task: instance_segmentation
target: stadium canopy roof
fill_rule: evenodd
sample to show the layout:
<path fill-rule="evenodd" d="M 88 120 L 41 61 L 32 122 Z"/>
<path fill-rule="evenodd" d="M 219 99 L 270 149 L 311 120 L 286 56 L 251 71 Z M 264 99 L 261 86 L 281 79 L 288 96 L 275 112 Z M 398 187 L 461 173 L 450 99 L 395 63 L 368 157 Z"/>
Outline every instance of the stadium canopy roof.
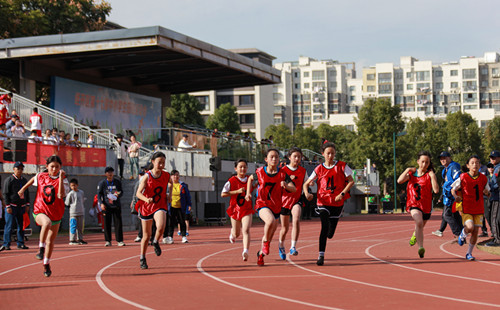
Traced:
<path fill-rule="evenodd" d="M 15 76 L 48 83 L 51 76 L 58 76 L 89 83 L 147 94 L 156 94 L 167 93 L 174 94 L 205 90 L 232 88 L 280 83 L 280 72 L 270 66 L 249 58 L 159 26 L 142 28 L 123 29 L 67 34 L 5 39 L 0 41 L 0 75 Z"/>

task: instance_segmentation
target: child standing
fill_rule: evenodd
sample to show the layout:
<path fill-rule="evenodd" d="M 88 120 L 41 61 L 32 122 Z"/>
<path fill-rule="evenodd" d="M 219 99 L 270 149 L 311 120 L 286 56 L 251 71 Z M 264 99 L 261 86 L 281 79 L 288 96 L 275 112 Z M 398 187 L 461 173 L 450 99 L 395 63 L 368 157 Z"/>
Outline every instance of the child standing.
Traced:
<path fill-rule="evenodd" d="M 325 162 L 317 166 L 312 174 L 304 184 L 303 189 L 307 199 L 312 201 L 313 195 L 308 192 L 309 185 L 317 178 L 317 206 L 316 211 L 319 215 L 321 220 L 321 230 L 319 238 L 319 256 L 317 262 L 318 267 L 324 265 L 324 256 L 326 248 L 327 238 L 331 239 L 334 235 L 338 222 L 343 210 L 344 201 L 351 197 L 349 192 L 354 183 L 351 169 L 345 162 L 334 160 L 336 152 L 335 143 L 326 141 L 322 144 L 322 154 L 325 158 Z"/>
<path fill-rule="evenodd" d="M 287 156 L 291 162 L 283 167 L 283 171 L 288 175 L 293 182 L 298 191 L 292 193 L 285 191 L 282 200 L 283 205 L 281 209 L 280 216 L 281 226 L 279 238 L 279 254 L 282 260 L 286 260 L 286 253 L 284 247 L 284 243 L 289 227 L 290 214 L 292 216 L 293 223 L 290 252 L 290 255 L 298 255 L 298 251 L 296 249 L 296 245 L 301 227 L 299 226 L 301 214 L 301 210 L 303 203 L 301 200 L 303 184 L 307 177 L 307 173 L 304 167 L 299 166 L 303 155 L 301 149 L 297 147 L 293 147 L 289 151 Z"/>
<path fill-rule="evenodd" d="M 458 243 L 461 247 L 463 245 L 468 234 L 471 233 L 471 236 L 468 250 L 465 257 L 469 261 L 475 260 L 471 253 L 477 242 L 479 228 L 482 226 L 482 222 L 484 211 L 484 201 L 483 194 L 489 197 L 489 186 L 487 177 L 479 172 L 480 165 L 480 160 L 477 155 L 473 155 L 467 162 L 467 168 L 470 170 L 466 173 L 462 173 L 459 178 L 452 185 L 452 194 L 457 202 L 462 202 L 462 219 L 464 227 L 458 239 Z M 460 187 L 462 190 L 462 197 L 456 194 Z"/>
<path fill-rule="evenodd" d="M 240 159 L 235 162 L 235 168 L 236 174 L 229 179 L 224 186 L 220 197 L 230 197 L 230 204 L 227 213 L 231 220 L 231 231 L 229 237 L 230 242 L 234 243 L 235 239 L 242 233 L 243 237 L 243 250 L 242 255 L 243 261 L 247 261 L 250 242 L 250 229 L 252 222 L 252 216 L 254 212 L 252 205 L 252 201 L 245 200 L 248 177 L 247 173 L 248 165 L 246 159 Z"/>
<path fill-rule="evenodd" d="M 69 206 L 70 215 L 69 228 L 70 232 L 69 237 L 69 245 L 79 245 L 88 244 L 83 239 L 84 217 L 85 212 L 84 209 L 84 192 L 78 188 L 78 183 L 77 179 L 71 179 L 70 184 L 71 191 L 70 191 L 65 200 L 65 204 Z"/>
<path fill-rule="evenodd" d="M 153 241 L 154 251 L 157 256 L 161 256 L 161 249 L 159 243 L 164 231 L 166 224 L 168 208 L 168 200 L 171 196 L 167 191 L 167 186 L 172 184 L 170 180 L 170 174 L 163 170 L 165 166 L 166 157 L 164 153 L 160 152 L 155 152 L 152 157 L 153 169 L 149 170 L 141 179 L 136 193 L 138 200 L 138 211 L 143 230 L 143 236 L 141 241 L 140 264 L 140 269 L 148 269 L 145 255 L 150 237 L 152 233 L 152 225 L 154 220 L 157 228 Z"/>
<path fill-rule="evenodd" d="M 56 155 L 52 155 L 46 160 L 47 169 L 46 171 L 38 173 L 23 186 L 18 193 L 21 199 L 23 199 L 25 191 L 32 185 L 38 186 L 34 206 L 33 214 L 37 225 L 41 226 L 39 248 L 39 252 L 36 256 L 37 259 L 43 260 L 44 274 L 47 278 L 51 276 L 50 260 L 54 246 L 54 241 L 57 235 L 62 218 L 64 213 L 65 207 L 63 199 L 68 185 L 67 179 L 65 177 L 65 172 L 61 169 L 62 163 L 61 159 Z"/>
<path fill-rule="evenodd" d="M 283 188 L 292 193 L 296 191 L 295 185 L 290 178 L 283 170 L 278 168 L 279 160 L 279 150 L 271 148 L 267 152 L 265 160 L 267 165 L 256 170 L 256 174 L 259 185 L 258 192 L 258 196 L 256 202 L 256 208 L 259 216 L 264 223 L 264 235 L 262 239 L 262 247 L 257 253 L 258 260 L 257 265 L 264 266 L 264 255 L 269 255 L 270 244 L 278 224 L 282 204 Z M 250 175 L 247 182 L 246 200 L 251 202 L 251 196 L 254 176 Z"/>
<path fill-rule="evenodd" d="M 424 258 L 425 249 L 423 246 L 424 237 L 423 230 L 426 223 L 430 218 L 432 210 L 432 192 L 439 193 L 439 187 L 436 176 L 433 169 L 430 152 L 426 151 L 422 151 L 418 153 L 417 160 L 418 169 L 414 167 L 407 168 L 399 177 L 397 181 L 400 185 L 408 181 L 407 188 L 407 212 L 409 212 L 415 222 L 415 229 L 409 243 L 411 247 L 417 242 L 419 246 L 418 253 L 420 258 Z"/>

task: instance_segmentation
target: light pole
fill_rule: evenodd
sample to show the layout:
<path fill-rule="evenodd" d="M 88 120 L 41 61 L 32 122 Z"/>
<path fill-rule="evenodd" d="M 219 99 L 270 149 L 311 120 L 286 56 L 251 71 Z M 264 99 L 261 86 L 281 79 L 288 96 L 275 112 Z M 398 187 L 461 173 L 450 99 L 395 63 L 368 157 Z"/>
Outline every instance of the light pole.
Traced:
<path fill-rule="evenodd" d="M 393 155 L 394 175 L 394 212 L 396 212 L 397 206 L 397 181 L 396 162 L 396 136 L 402 136 L 406 134 L 406 132 L 404 131 L 402 132 L 398 132 L 400 133 L 393 132 Z"/>

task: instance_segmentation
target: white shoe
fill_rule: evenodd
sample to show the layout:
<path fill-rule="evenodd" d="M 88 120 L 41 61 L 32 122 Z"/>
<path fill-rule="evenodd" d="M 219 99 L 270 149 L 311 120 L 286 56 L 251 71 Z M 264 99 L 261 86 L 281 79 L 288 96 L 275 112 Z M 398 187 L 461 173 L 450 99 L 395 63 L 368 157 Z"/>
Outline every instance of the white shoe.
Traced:
<path fill-rule="evenodd" d="M 249 256 L 248 252 L 243 251 L 242 255 L 243 261 L 247 261 Z"/>
<path fill-rule="evenodd" d="M 231 234 L 233 233 L 230 233 L 229 238 L 230 243 L 233 244 L 235 241 L 235 239 L 233 235 Z"/>
<path fill-rule="evenodd" d="M 112 245 L 111 242 L 107 241 L 106 240 L 105 247 L 110 247 Z"/>
<path fill-rule="evenodd" d="M 443 232 L 442 232 L 438 230 L 437 231 L 433 231 L 432 234 L 436 236 L 441 237 L 443 236 Z"/>
<path fill-rule="evenodd" d="M 183 236 L 182 239 L 182 243 L 188 243 L 188 240 L 186 236 Z"/>
<path fill-rule="evenodd" d="M 120 246 L 124 246 L 127 245 L 123 242 L 118 242 L 117 245 Z"/>
<path fill-rule="evenodd" d="M 174 242 L 173 238 L 171 237 L 167 237 L 163 239 L 166 239 L 165 244 L 173 244 Z"/>
<path fill-rule="evenodd" d="M 134 240 L 134 242 L 141 242 L 142 238 L 141 239 L 138 235 Z"/>

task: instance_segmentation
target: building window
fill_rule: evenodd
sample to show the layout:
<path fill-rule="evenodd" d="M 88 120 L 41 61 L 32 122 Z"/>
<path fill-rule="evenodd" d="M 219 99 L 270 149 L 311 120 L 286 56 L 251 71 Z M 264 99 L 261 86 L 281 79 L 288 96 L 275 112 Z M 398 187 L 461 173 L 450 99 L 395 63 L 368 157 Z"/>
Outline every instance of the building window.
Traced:
<path fill-rule="evenodd" d="M 476 91 L 477 87 L 477 82 L 475 81 L 463 81 L 463 90 L 466 91 Z"/>
<path fill-rule="evenodd" d="M 381 94 L 390 94 L 392 91 L 392 85 L 390 84 L 381 84 L 383 85 L 379 85 L 379 89 L 378 93 Z"/>
<path fill-rule="evenodd" d="M 350 96 L 350 101 L 355 101 L 356 96 L 355 98 L 355 96 Z"/>
<path fill-rule="evenodd" d="M 386 83 L 392 83 L 392 73 L 379 73 L 378 76 L 378 82 L 379 84 Z"/>
<path fill-rule="evenodd" d="M 304 71 L 303 73 L 303 77 L 306 77 L 304 78 L 309 77 L 309 72 L 308 71 Z"/>
<path fill-rule="evenodd" d="M 464 110 L 468 110 L 477 109 L 477 106 L 475 105 L 465 105 L 463 106 Z"/>
<path fill-rule="evenodd" d="M 251 125 L 255 124 L 255 115 L 253 114 L 240 114 L 240 124 L 245 125 Z"/>
<path fill-rule="evenodd" d="M 396 84 L 395 89 L 397 91 L 402 91 L 403 89 L 403 85 L 401 84 Z"/>
<path fill-rule="evenodd" d="M 310 101 L 311 99 L 311 95 L 307 93 L 306 93 L 302 95 L 304 101 Z"/>
<path fill-rule="evenodd" d="M 452 88 L 458 88 L 459 86 L 458 87 L 459 83 L 457 82 L 451 82 L 450 84 L 450 88 L 454 89 Z"/>
<path fill-rule="evenodd" d="M 329 82 L 329 87 L 332 88 L 336 88 L 337 86 L 337 82 Z"/>
<path fill-rule="evenodd" d="M 499 68 L 492 68 L 492 76 L 495 77 L 499 77 L 500 73 L 500 72 Z"/>
<path fill-rule="evenodd" d="M 242 106 L 253 106 L 255 104 L 254 101 L 254 95 L 240 95 L 239 98 L 239 105 Z"/>
<path fill-rule="evenodd" d="M 477 101 L 477 94 L 475 93 L 466 93 L 468 94 L 463 94 L 463 102 L 466 103 L 476 103 Z"/>
<path fill-rule="evenodd" d="M 476 77 L 476 69 L 463 69 L 462 71 L 462 75 L 463 79 L 475 79 Z"/>
<path fill-rule="evenodd" d="M 366 77 L 367 80 L 375 80 L 375 74 L 367 74 Z"/>
<path fill-rule="evenodd" d="M 195 96 L 195 98 L 199 101 L 202 108 L 202 109 L 206 111 L 210 109 L 209 100 L 209 96 Z"/>
<path fill-rule="evenodd" d="M 417 71 L 416 73 L 415 71 L 416 77 L 416 81 L 429 81 L 430 79 L 430 72 L 428 71 Z"/>
<path fill-rule="evenodd" d="M 233 104 L 233 96 L 227 95 L 219 95 L 221 96 L 217 96 L 217 108 L 219 108 L 222 104 L 231 103 L 232 106 Z"/>
<path fill-rule="evenodd" d="M 435 77 L 442 77 L 443 75 L 443 71 L 439 70 L 438 70 L 433 73 L 435 73 Z"/>
<path fill-rule="evenodd" d="M 451 70 L 450 72 L 450 76 L 458 76 L 458 70 Z"/>
<path fill-rule="evenodd" d="M 417 83 L 416 85 L 417 91 L 421 91 L 426 92 L 430 90 L 430 83 Z"/>
<path fill-rule="evenodd" d="M 367 86 L 367 92 L 375 92 L 375 86 Z"/>
<path fill-rule="evenodd" d="M 495 86 L 498 87 L 499 85 L 499 80 L 497 79 L 493 79 L 492 82 L 492 86 L 495 87 Z"/>
<path fill-rule="evenodd" d="M 325 88 L 325 83 L 323 82 L 314 82 L 313 81 L 312 86 L 314 90 L 314 91 L 318 91 L 323 90 L 324 86 Z"/>
<path fill-rule="evenodd" d="M 306 124 L 310 124 L 311 120 L 310 116 L 304 116 L 304 123 Z"/>
<path fill-rule="evenodd" d="M 325 78 L 325 71 L 321 70 L 314 70 L 316 71 L 312 71 L 312 79 L 313 81 L 324 80 Z"/>
<path fill-rule="evenodd" d="M 355 86 L 351 86 L 350 85 L 349 90 L 351 93 L 355 91 Z"/>
<path fill-rule="evenodd" d="M 282 119 L 280 118 L 274 118 L 274 124 L 277 125 L 283 124 L 282 123 Z"/>
<path fill-rule="evenodd" d="M 310 110 L 310 106 L 311 105 L 307 104 L 303 106 L 303 112 L 309 112 Z"/>
<path fill-rule="evenodd" d="M 299 83 L 295 83 L 294 86 L 295 89 L 300 89 L 300 84 Z"/>
<path fill-rule="evenodd" d="M 482 82 L 481 80 L 481 87 L 488 87 L 488 81 L 487 80 L 483 80 Z"/>
<path fill-rule="evenodd" d="M 402 72 L 399 72 L 395 73 L 395 79 L 403 79 L 403 73 Z"/>
<path fill-rule="evenodd" d="M 435 89 L 439 90 L 443 89 L 443 83 L 441 82 L 437 82 L 435 85 Z"/>
<path fill-rule="evenodd" d="M 484 67 L 480 69 L 481 75 L 488 75 L 488 68 L 486 67 Z"/>
<path fill-rule="evenodd" d="M 354 131 L 354 125 L 346 125 L 345 128 L 350 131 Z"/>
<path fill-rule="evenodd" d="M 273 93 L 273 100 L 277 101 L 281 99 L 281 97 L 282 97 L 280 93 Z"/>
<path fill-rule="evenodd" d="M 337 72 L 334 70 L 333 70 L 329 71 L 330 78 L 331 77 L 336 77 L 337 76 Z"/>
<path fill-rule="evenodd" d="M 298 72 L 294 72 L 294 77 L 296 78 L 300 77 L 299 76 Z"/>
<path fill-rule="evenodd" d="M 304 83 L 304 89 L 309 89 L 310 87 L 310 83 Z"/>
<path fill-rule="evenodd" d="M 413 90 L 413 84 L 407 84 L 407 88 L 405 89 L 409 90 Z"/>
<path fill-rule="evenodd" d="M 407 79 L 411 79 L 412 77 L 412 72 L 407 72 L 406 75 Z"/>

